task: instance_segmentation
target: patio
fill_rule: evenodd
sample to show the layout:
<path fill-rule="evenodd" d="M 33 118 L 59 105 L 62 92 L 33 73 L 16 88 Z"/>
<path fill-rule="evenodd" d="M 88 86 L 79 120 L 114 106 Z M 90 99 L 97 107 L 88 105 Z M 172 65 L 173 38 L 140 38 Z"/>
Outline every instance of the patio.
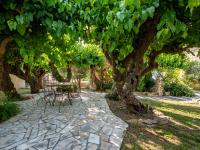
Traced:
<path fill-rule="evenodd" d="M 40 96 L 35 95 L 33 100 L 30 100 L 18 102 L 21 108 L 21 113 L 7 121 L 0 124 L 0 150 L 23 150 L 27 149 L 32 150 L 47 150 L 45 149 L 52 150 L 50 149 L 59 150 L 80 150 L 84 149 L 91 150 L 99 149 L 106 150 L 115 150 L 120 149 L 121 144 L 123 139 L 124 132 L 128 125 L 123 121 L 114 115 L 110 110 L 104 97 L 106 95 L 103 93 L 93 92 L 84 90 L 81 93 L 82 102 L 79 98 L 73 100 L 71 106 L 69 103 L 64 106 L 61 106 L 60 114 L 57 106 L 52 106 L 48 105 L 44 114 L 44 103 L 39 102 L 38 106 L 36 103 Z"/>

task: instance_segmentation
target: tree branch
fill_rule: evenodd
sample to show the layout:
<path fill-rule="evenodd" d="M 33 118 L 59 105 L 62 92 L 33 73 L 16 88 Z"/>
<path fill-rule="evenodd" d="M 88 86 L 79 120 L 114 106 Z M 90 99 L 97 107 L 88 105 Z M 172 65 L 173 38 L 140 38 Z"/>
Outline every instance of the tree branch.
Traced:
<path fill-rule="evenodd" d="M 26 76 L 27 77 L 23 71 L 19 69 L 18 68 L 18 67 L 7 64 L 5 64 L 6 68 L 7 68 L 9 73 L 15 75 L 20 78 L 24 80 L 26 80 Z"/>
<path fill-rule="evenodd" d="M 145 75 L 152 70 L 158 67 L 158 65 L 155 61 L 158 56 L 163 53 L 172 54 L 180 53 L 187 50 L 188 49 L 182 48 L 181 48 L 178 46 L 179 44 L 175 42 L 173 42 L 173 43 L 169 45 L 165 45 L 162 50 L 159 51 L 155 51 L 151 52 L 150 56 L 149 54 L 149 65 L 142 70 L 141 72 L 141 76 Z"/>
<path fill-rule="evenodd" d="M 147 21 L 143 23 L 139 30 L 140 31 L 138 35 L 136 41 L 135 38 L 133 43 L 136 43 L 136 45 L 134 45 L 135 51 L 134 51 L 128 55 L 126 57 L 123 62 L 124 65 L 127 66 L 134 61 L 135 63 L 137 60 L 138 64 L 141 64 L 141 61 L 143 61 L 143 57 L 145 52 L 147 51 L 149 46 L 154 39 L 154 36 L 155 38 L 157 32 L 156 31 L 157 24 L 158 24 L 160 20 L 160 16 L 159 12 L 155 12 L 155 14 L 153 18 L 152 19 L 148 19 Z"/>
<path fill-rule="evenodd" d="M 3 40 L 0 44 L 0 58 L 2 58 L 5 53 L 7 44 L 13 40 L 14 39 L 10 36 L 8 37 L 7 37 L 4 39 Z"/>
<path fill-rule="evenodd" d="M 112 59 L 107 50 L 103 50 L 103 52 L 107 60 L 112 67 L 113 65 Z"/>

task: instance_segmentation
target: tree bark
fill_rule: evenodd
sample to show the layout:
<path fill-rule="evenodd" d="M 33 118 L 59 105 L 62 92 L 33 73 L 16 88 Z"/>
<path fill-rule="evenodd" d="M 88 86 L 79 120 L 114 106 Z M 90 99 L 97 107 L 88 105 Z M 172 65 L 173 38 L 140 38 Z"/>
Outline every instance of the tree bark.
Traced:
<path fill-rule="evenodd" d="M 41 88 L 43 88 L 42 85 L 42 77 L 44 76 L 45 72 L 45 71 L 39 68 L 34 70 L 33 73 L 33 75 L 32 75 L 30 70 L 29 67 L 26 67 L 25 77 L 25 81 L 29 83 L 31 91 L 31 94 L 38 93 Z"/>
<path fill-rule="evenodd" d="M 115 86 L 118 96 L 119 94 L 120 99 L 124 100 L 126 104 L 128 110 L 132 113 L 137 113 L 135 114 L 142 113 L 147 113 L 152 112 L 152 108 L 147 105 L 146 105 L 141 102 L 135 97 L 134 92 L 136 89 L 139 82 L 140 76 L 137 75 L 135 71 L 136 71 L 134 67 L 132 67 L 132 69 L 127 72 L 127 74 L 120 78 L 122 79 L 121 81 L 116 78 L 115 79 Z M 118 77 L 120 76 L 116 74 L 114 76 Z M 123 82 L 124 81 L 126 82 Z"/>
<path fill-rule="evenodd" d="M 60 75 L 59 71 L 58 71 L 56 66 L 53 62 L 49 62 L 49 65 L 51 69 L 53 77 L 58 81 L 60 82 L 64 82 L 67 81 L 63 78 L 64 77 Z"/>
<path fill-rule="evenodd" d="M 67 82 L 70 82 L 72 78 L 72 71 L 71 66 L 68 66 L 67 69 Z"/>
<path fill-rule="evenodd" d="M 20 96 L 17 92 L 13 84 L 9 75 L 9 71 L 8 70 L 5 66 L 5 59 L 4 59 L 6 51 L 7 44 L 12 41 L 12 37 L 7 37 L 6 39 L 5 37 L 3 41 L 1 41 L 0 46 L 0 90 L 2 90 L 6 95 L 7 96 L 14 98 L 20 98 Z"/>
<path fill-rule="evenodd" d="M 37 69 L 31 74 L 29 67 L 26 65 L 24 66 L 25 72 L 24 72 L 20 69 L 18 65 L 13 66 L 8 64 L 6 64 L 6 68 L 7 68 L 9 73 L 12 74 L 13 74 L 29 83 L 31 91 L 31 93 L 38 93 L 39 91 L 39 89 L 43 88 L 42 83 L 42 78 L 45 73 L 42 69 Z"/>
<path fill-rule="evenodd" d="M 28 80 L 28 82 L 30 86 L 31 92 L 32 94 L 37 93 L 38 93 L 40 88 L 40 84 L 39 79 L 34 77 L 30 77 Z"/>
<path fill-rule="evenodd" d="M 96 89 L 96 85 L 95 82 L 96 84 L 95 78 L 96 80 L 95 75 L 95 68 L 92 64 L 90 67 L 90 77 L 91 87 L 92 89 Z"/>
<path fill-rule="evenodd" d="M 5 68 L 4 63 L 3 66 L 1 60 L 0 63 L 0 69 L 2 66 L 1 73 L 2 75 L 0 79 L 1 83 L 1 90 L 4 92 L 7 97 L 16 98 L 20 98 L 20 96 L 16 90 L 13 83 L 12 82 L 10 77 L 9 74 L 8 70 Z"/>

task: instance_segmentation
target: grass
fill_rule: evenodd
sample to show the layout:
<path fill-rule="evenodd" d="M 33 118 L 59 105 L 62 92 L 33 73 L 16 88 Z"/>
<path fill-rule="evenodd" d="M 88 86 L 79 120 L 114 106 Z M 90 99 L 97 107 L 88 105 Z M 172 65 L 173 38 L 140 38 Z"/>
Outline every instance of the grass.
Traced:
<path fill-rule="evenodd" d="M 155 118 L 159 119 L 159 116 L 146 116 L 140 117 L 129 113 L 126 108 L 124 103 L 121 101 L 115 101 L 107 100 L 109 105 L 111 109 L 117 116 L 121 118 L 129 124 L 129 126 L 124 138 L 121 150 L 145 150 L 149 149 L 154 150 L 190 150 L 188 149 L 196 150 L 200 150 L 200 105 L 183 102 L 167 101 L 162 101 L 144 100 L 144 103 L 150 104 L 152 106 L 157 110 L 163 114 L 168 117 L 168 123 L 163 125 L 161 123 L 151 127 L 143 124 L 138 120 L 149 118 Z"/>
<path fill-rule="evenodd" d="M 28 88 L 21 88 L 17 90 L 20 95 L 26 94 L 30 94 L 30 89 Z"/>

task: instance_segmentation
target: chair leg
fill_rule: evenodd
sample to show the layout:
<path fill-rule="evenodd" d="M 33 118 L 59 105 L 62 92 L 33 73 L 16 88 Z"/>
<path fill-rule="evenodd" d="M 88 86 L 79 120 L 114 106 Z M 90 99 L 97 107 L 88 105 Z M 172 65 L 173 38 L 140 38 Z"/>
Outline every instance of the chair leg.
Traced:
<path fill-rule="evenodd" d="M 69 101 L 70 105 L 72 105 L 72 101 L 69 97 Z"/>
<path fill-rule="evenodd" d="M 68 93 L 68 98 L 70 105 L 72 105 L 72 101 L 70 97 L 71 93 L 69 91 Z M 72 96 L 71 95 L 71 97 L 72 97 Z"/>
<path fill-rule="evenodd" d="M 60 107 L 62 102 L 59 102 L 59 114 L 60 112 Z"/>
<path fill-rule="evenodd" d="M 46 108 L 47 102 L 45 101 L 44 114 L 46 112 Z"/>

